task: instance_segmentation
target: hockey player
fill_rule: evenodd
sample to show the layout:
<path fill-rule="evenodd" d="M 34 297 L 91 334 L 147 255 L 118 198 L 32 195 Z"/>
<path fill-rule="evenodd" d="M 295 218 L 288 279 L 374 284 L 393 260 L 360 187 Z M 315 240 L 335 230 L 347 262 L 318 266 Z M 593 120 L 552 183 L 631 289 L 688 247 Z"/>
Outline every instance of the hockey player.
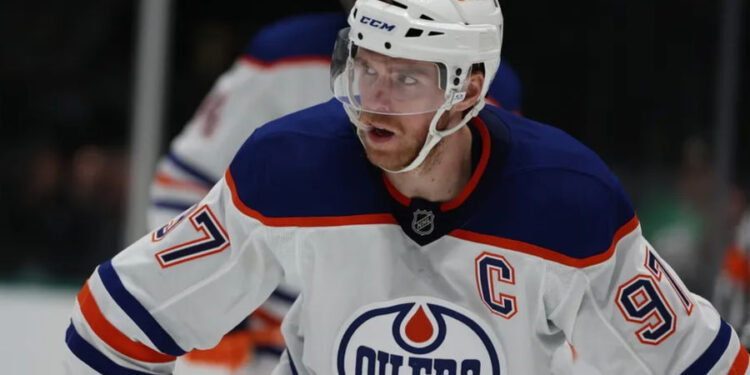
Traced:
<path fill-rule="evenodd" d="M 261 30 L 249 44 L 245 53 L 232 68 L 220 78 L 195 115 L 178 137 L 172 142 L 169 153 L 161 159 L 151 190 L 152 200 L 149 212 L 149 224 L 151 228 L 157 228 L 202 199 L 214 183 L 219 180 L 242 143 L 254 129 L 271 120 L 330 99 L 330 59 L 338 31 L 346 26 L 346 14 L 342 12 L 299 15 L 284 19 Z M 293 301 L 297 291 L 289 285 L 281 285 L 248 322 L 244 322 L 213 350 L 191 352 L 177 367 L 181 370 L 192 363 L 201 368 L 211 367 L 222 373 L 240 373 L 267 374 L 266 367 L 277 359 L 284 347 L 278 331 L 281 320 Z M 488 101 L 514 112 L 520 112 L 521 95 L 519 79 L 511 67 L 503 62 L 488 91 Z M 341 0 L 343 7 L 349 10 L 353 1 Z M 249 359 L 253 360 L 250 370 L 245 368 Z M 248 355 L 254 346 L 254 356 Z"/>
<path fill-rule="evenodd" d="M 225 174 L 201 202 L 98 267 L 80 292 L 66 338 L 70 352 L 66 364 L 70 374 L 127 374 L 170 373 L 174 358 L 194 348 L 209 348 L 286 279 L 302 290 L 283 326 L 287 350 L 274 374 L 549 374 L 551 352 L 568 340 L 581 358 L 604 374 L 747 373 L 748 358 L 734 331 L 702 297 L 692 295 L 641 234 L 640 225 L 617 179 L 592 152 L 561 131 L 482 104 L 498 65 L 502 34 L 502 14 L 493 0 L 359 0 L 351 12 L 332 61 L 332 83 L 336 99 L 276 120 L 257 130 L 238 152 Z"/>

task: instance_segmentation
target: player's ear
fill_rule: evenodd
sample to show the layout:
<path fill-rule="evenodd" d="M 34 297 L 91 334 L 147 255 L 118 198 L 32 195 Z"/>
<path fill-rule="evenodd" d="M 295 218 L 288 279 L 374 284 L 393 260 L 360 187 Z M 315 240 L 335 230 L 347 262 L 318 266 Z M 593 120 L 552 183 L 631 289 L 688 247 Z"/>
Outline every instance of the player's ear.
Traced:
<path fill-rule="evenodd" d="M 457 103 L 452 108 L 459 111 L 464 111 L 470 108 L 476 104 L 480 97 L 484 81 L 484 74 L 480 72 L 473 72 L 470 76 L 467 83 L 466 90 L 466 97 L 461 102 Z"/>

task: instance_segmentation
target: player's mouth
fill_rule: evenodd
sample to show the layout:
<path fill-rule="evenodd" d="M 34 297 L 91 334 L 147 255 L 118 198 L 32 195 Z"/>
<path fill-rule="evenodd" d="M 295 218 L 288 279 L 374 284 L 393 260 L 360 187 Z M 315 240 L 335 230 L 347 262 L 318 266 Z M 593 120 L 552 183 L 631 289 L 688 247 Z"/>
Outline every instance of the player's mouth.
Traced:
<path fill-rule="evenodd" d="M 393 132 L 388 130 L 384 128 L 380 128 L 375 126 L 371 126 L 373 127 L 368 131 L 368 136 L 371 141 L 378 143 L 386 142 L 392 138 L 393 138 L 394 134 Z"/>
<path fill-rule="evenodd" d="M 395 130 L 391 126 L 384 124 L 384 121 L 379 121 L 374 118 L 363 118 L 362 121 L 367 127 L 366 131 L 368 140 L 374 144 L 382 144 L 394 138 L 396 134 Z"/>

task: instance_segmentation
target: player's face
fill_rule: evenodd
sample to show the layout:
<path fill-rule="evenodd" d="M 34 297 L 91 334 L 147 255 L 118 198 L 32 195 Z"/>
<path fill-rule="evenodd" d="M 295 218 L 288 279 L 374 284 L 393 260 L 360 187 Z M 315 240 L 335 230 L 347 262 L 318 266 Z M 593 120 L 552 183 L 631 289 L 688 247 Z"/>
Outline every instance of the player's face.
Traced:
<path fill-rule="evenodd" d="M 401 169 L 415 159 L 427 136 L 429 125 L 436 111 L 444 102 L 444 91 L 438 87 L 438 66 L 433 63 L 393 58 L 365 50 L 360 50 L 355 59 L 355 70 L 362 108 L 359 120 L 372 128 L 363 137 L 367 155 L 372 163 L 386 169 L 395 170 Z"/>

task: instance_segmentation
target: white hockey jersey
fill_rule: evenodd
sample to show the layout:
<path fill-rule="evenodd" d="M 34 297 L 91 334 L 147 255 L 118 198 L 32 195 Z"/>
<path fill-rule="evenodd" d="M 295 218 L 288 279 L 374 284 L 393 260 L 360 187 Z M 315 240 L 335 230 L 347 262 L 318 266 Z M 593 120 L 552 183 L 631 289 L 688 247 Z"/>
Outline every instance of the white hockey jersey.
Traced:
<path fill-rule="evenodd" d="M 748 374 L 748 354 L 740 345 L 736 333 L 705 300 L 691 293 L 642 236 L 640 224 L 618 181 L 592 152 L 561 131 L 489 106 L 472 122 L 474 171 L 470 182 L 455 200 L 438 203 L 402 196 L 367 159 L 341 104 L 333 100 L 275 121 L 257 130 L 240 150 L 223 177 L 200 203 L 98 267 L 79 295 L 67 335 L 69 374 L 135 374 L 170 373 L 174 357 L 194 348 L 208 348 L 263 301 L 284 278 L 302 290 L 283 328 L 288 350 L 275 374 L 548 374 L 553 350 L 568 340 L 581 358 L 604 374 Z"/>

